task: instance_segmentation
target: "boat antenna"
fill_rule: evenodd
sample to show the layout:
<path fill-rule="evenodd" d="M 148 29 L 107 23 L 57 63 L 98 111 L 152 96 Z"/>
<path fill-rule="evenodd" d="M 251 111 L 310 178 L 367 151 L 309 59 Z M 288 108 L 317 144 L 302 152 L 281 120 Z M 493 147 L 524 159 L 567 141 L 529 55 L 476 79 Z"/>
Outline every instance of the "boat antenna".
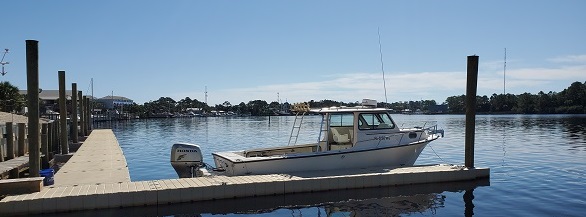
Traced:
<path fill-rule="evenodd" d="M 379 52 L 380 56 L 381 68 L 382 73 L 384 90 L 385 98 L 385 108 L 387 107 L 388 103 L 387 93 L 385 75 L 384 68 L 384 64 L 383 57 L 381 40 L 380 31 L 380 27 L 378 27 L 377 30 L 378 34 Z"/>
<path fill-rule="evenodd" d="M 2 66 L 2 71 L 0 73 L 3 77 L 6 73 L 7 75 L 7 73 L 4 68 L 4 65 L 9 64 L 9 62 L 4 62 L 4 60 L 6 55 L 9 51 L 10 50 L 6 48 L 3 55 L 2 60 L 1 58 L 0 63 Z"/>

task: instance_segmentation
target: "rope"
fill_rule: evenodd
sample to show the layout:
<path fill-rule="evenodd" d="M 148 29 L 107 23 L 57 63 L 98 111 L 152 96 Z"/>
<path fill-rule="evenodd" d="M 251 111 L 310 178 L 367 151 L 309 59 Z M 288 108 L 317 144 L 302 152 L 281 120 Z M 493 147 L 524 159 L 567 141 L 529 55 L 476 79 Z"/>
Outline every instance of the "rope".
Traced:
<path fill-rule="evenodd" d="M 444 163 L 447 164 L 449 164 L 439 156 L 433 148 L 431 144 L 429 144 L 429 146 L 437 157 Z"/>

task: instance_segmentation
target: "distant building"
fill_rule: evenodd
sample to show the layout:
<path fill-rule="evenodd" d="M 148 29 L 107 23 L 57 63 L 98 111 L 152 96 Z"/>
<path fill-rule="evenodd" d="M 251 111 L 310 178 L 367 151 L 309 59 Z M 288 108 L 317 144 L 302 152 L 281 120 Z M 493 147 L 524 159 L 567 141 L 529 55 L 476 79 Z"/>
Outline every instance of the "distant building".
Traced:
<path fill-rule="evenodd" d="M 119 96 L 106 96 L 95 100 L 99 103 L 106 109 L 114 109 L 114 108 L 122 105 L 123 106 L 130 105 L 134 104 L 133 100 L 130 99 L 125 97 Z"/>
<path fill-rule="evenodd" d="M 39 98 L 44 101 L 47 102 L 53 102 L 57 103 L 59 98 L 59 90 L 42 90 L 39 94 Z M 70 90 L 66 90 L 65 92 L 66 98 L 67 100 L 71 100 L 71 95 L 72 91 Z M 21 90 L 18 92 L 22 95 L 26 95 L 27 94 L 27 90 Z"/>
<path fill-rule="evenodd" d="M 39 93 L 40 103 L 40 107 L 41 113 L 44 113 L 48 111 L 46 110 L 54 111 L 58 111 L 59 109 L 58 101 L 59 99 L 59 90 L 43 90 Z M 71 90 L 67 90 L 65 91 L 66 101 L 71 101 L 71 96 L 72 92 Z M 27 90 L 20 90 L 19 92 L 22 96 L 27 94 Z"/>

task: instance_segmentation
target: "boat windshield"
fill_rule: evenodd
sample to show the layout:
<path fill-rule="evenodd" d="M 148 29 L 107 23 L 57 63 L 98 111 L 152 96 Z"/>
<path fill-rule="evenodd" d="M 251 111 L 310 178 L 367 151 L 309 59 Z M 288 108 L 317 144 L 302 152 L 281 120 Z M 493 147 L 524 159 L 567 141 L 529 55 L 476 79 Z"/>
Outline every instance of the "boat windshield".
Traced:
<path fill-rule="evenodd" d="M 353 113 L 333 113 L 335 114 L 330 114 L 330 126 L 333 127 L 352 127 L 354 122 L 354 117 Z"/>
<path fill-rule="evenodd" d="M 390 117 L 387 113 L 362 113 L 359 117 L 359 129 L 363 130 L 372 129 L 391 129 L 395 127 Z"/>

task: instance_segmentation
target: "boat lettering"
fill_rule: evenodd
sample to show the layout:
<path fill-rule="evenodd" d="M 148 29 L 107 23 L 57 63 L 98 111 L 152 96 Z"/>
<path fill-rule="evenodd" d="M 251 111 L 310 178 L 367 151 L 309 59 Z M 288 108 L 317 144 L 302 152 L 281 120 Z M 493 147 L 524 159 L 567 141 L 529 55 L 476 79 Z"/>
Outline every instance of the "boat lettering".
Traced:
<path fill-rule="evenodd" d="M 177 152 L 199 152 L 196 150 L 192 150 L 194 149 L 189 150 L 177 149 Z"/>
<path fill-rule="evenodd" d="M 377 136 L 373 138 L 375 139 L 373 140 L 390 140 L 390 136 Z"/>

